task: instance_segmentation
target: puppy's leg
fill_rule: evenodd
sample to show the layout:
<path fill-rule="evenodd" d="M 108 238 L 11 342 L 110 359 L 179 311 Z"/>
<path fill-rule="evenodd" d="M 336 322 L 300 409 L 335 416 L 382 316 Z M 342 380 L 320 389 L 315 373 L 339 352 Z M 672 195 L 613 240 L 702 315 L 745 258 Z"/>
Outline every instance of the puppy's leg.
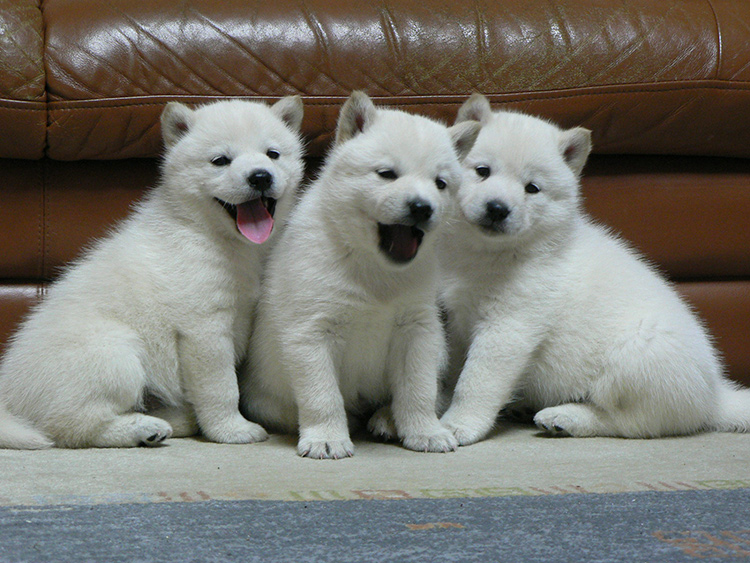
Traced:
<path fill-rule="evenodd" d="M 678 419 L 681 413 L 671 405 L 641 397 L 621 407 L 610 405 L 606 407 L 592 403 L 568 403 L 543 409 L 536 414 L 534 421 L 539 428 L 555 436 L 591 437 L 597 436 L 633 438 L 650 438 L 668 435 L 690 434 L 708 428 L 708 417 L 691 419 L 692 414 L 685 415 L 688 424 L 673 422 Z M 686 403 L 684 413 L 690 411 L 690 405 Z"/>
<path fill-rule="evenodd" d="M 353 456 L 354 448 L 349 435 L 344 399 L 339 388 L 334 362 L 327 343 L 321 339 L 293 345 L 286 348 L 288 365 L 293 378 L 293 387 L 299 415 L 299 430 L 298 455 L 320 459 L 338 459 Z"/>
<path fill-rule="evenodd" d="M 251 443 L 266 440 L 268 436 L 265 430 L 259 425 L 246 420 L 239 412 L 239 392 L 234 362 L 234 347 L 231 338 L 225 335 L 213 335 L 209 333 L 203 333 L 199 335 L 181 335 L 178 341 L 180 364 L 186 394 L 194 409 L 198 424 L 203 435 L 209 440 L 224 443 Z"/>
<path fill-rule="evenodd" d="M 241 392 L 241 403 L 240 410 L 249 420 L 258 422 L 270 430 L 290 434 L 296 434 L 298 430 L 298 422 L 297 407 L 294 401 L 293 393 L 290 389 L 286 396 L 267 392 L 260 386 L 255 386 L 249 389 L 245 387 Z"/>
<path fill-rule="evenodd" d="M 507 328 L 492 325 L 479 327 L 471 344 L 449 408 L 443 416 L 441 420 L 455 435 L 460 445 L 472 444 L 484 438 L 492 428 L 500 411 L 511 399 L 533 350 L 532 337 L 519 327 Z"/>
<path fill-rule="evenodd" d="M 438 375 L 445 361 L 446 352 L 444 338 L 436 311 L 426 309 L 411 313 L 398 321 L 391 343 L 389 373 L 391 378 L 392 402 L 391 407 L 396 429 L 405 447 L 416 451 L 443 452 L 454 451 L 458 445 L 454 435 L 437 419 L 436 408 L 438 385 Z"/>
<path fill-rule="evenodd" d="M 468 343 L 459 337 L 457 333 L 448 328 L 448 333 L 452 335 L 448 342 L 448 361 L 446 369 L 442 372 L 439 379 L 437 409 L 438 416 L 441 417 L 448 410 L 453 395 L 468 352 Z"/>
<path fill-rule="evenodd" d="M 146 446 L 156 446 L 172 435 L 172 429 L 168 422 L 161 419 L 139 413 L 130 413 L 116 416 L 108 422 L 104 422 L 99 433 L 91 437 L 91 447 L 133 447 L 141 445 Z"/>
<path fill-rule="evenodd" d="M 569 403 L 542 409 L 533 419 L 539 428 L 553 435 L 581 437 L 601 436 L 635 438 L 651 438 L 660 436 L 689 434 L 707 429 L 710 425 L 711 415 L 715 411 L 716 389 L 698 374 L 693 374 L 689 381 L 684 381 L 684 373 L 679 377 L 658 365 L 644 354 L 632 362 L 622 361 L 626 367 L 609 365 L 605 376 L 600 377 L 591 387 L 586 403 Z M 649 374 L 638 373 L 638 362 L 642 362 Z"/>
<path fill-rule="evenodd" d="M 172 427 L 165 420 L 134 412 L 140 404 L 147 378 L 140 359 L 144 352 L 139 338 L 128 329 L 111 323 L 100 323 L 77 335 L 81 338 L 77 346 L 59 347 L 55 356 L 58 370 L 54 391 L 48 393 L 46 402 L 47 410 L 39 422 L 60 447 L 134 447 L 139 445 L 156 446 L 172 435 Z"/>
<path fill-rule="evenodd" d="M 649 438 L 667 435 L 689 434 L 708 428 L 717 405 L 717 387 L 713 383 L 720 369 L 707 342 L 699 341 L 686 345 L 680 332 L 672 327 L 660 327 L 659 322 L 646 319 L 638 323 L 637 329 L 609 338 L 595 377 L 591 377 L 586 402 L 582 404 L 562 404 L 544 409 L 535 416 L 535 424 L 554 435 L 587 436 L 612 436 L 632 438 Z"/>
<path fill-rule="evenodd" d="M 579 437 L 604 436 L 634 438 L 650 438 L 667 435 L 688 434 L 707 429 L 716 405 L 717 390 L 698 361 L 691 362 L 687 352 L 679 359 L 663 356 L 659 347 L 659 338 L 652 338 L 647 345 L 635 349 L 632 342 L 619 348 L 613 347 L 598 377 L 594 378 L 588 391 L 586 403 L 568 403 L 546 408 L 537 413 L 534 420 L 538 427 L 554 435 L 565 435 Z M 670 350 L 680 350 L 674 344 Z"/>
<path fill-rule="evenodd" d="M 545 408 L 538 412 L 534 418 L 534 423 L 542 430 L 554 436 L 591 437 L 598 436 L 636 438 L 646 438 L 675 433 L 680 434 L 689 432 L 674 432 L 664 431 L 654 424 L 654 415 L 649 416 L 640 406 L 633 408 L 608 410 L 591 403 L 567 403 L 561 405 Z"/>

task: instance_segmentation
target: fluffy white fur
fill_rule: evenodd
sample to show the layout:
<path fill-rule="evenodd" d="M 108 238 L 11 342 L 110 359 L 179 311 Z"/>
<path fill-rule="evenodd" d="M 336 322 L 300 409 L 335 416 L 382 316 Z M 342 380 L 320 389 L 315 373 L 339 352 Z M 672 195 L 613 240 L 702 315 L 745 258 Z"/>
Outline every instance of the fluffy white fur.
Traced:
<path fill-rule="evenodd" d="M 265 431 L 239 414 L 235 365 L 244 355 L 251 328 L 251 312 L 258 298 L 262 259 L 268 244 L 258 245 L 242 236 L 234 219 L 217 198 L 231 205 L 257 199 L 262 190 L 252 180 L 258 172 L 265 180 L 262 196 L 280 199 L 276 213 L 277 222 L 289 206 L 302 175 L 301 144 L 298 133 L 303 113 L 300 97 L 289 97 L 269 107 L 263 104 L 237 101 L 215 103 L 193 110 L 175 102 L 168 105 L 162 116 L 162 132 L 167 146 L 161 182 L 116 230 L 96 244 L 51 287 L 47 298 L 33 311 L 15 335 L 0 365 L 0 447 L 14 448 L 71 447 L 123 447 L 158 444 L 171 435 L 190 435 L 199 429 L 210 441 L 244 443 L 266 439 Z M 146 403 L 159 403 L 159 411 L 146 414 Z"/>
<path fill-rule="evenodd" d="M 479 123 L 464 123 L 450 129 L 426 118 L 394 110 L 377 109 L 366 95 L 356 91 L 342 108 L 337 127 L 336 142 L 317 180 L 305 191 L 270 259 L 249 353 L 249 368 L 241 378 L 241 401 L 248 416 L 272 428 L 299 433 L 298 454 L 315 458 L 341 458 L 353 455 L 346 413 L 361 414 L 369 407 L 384 405 L 370 420 L 370 430 L 385 437 L 399 437 L 407 448 L 426 451 L 452 451 L 457 445 L 454 436 L 439 423 L 435 410 L 438 373 L 446 359 L 445 344 L 436 303 L 436 234 L 462 176 L 459 158 L 467 153 L 478 133 Z M 385 240 L 379 225 L 403 225 L 407 236 Z M 425 233 L 414 257 L 411 234 L 412 225 Z"/>
<path fill-rule="evenodd" d="M 593 222 L 581 210 L 578 179 L 590 149 L 590 132 L 581 128 L 564 131 L 540 119 L 516 113 L 492 113 L 486 98 L 475 94 L 461 109 L 458 120 L 479 119 L 484 127 L 464 164 L 468 174 L 458 193 L 459 210 L 442 238 L 443 301 L 448 311 L 449 338 L 451 342 L 451 378 L 457 381 L 450 407 L 441 419 L 463 445 L 482 439 L 491 429 L 499 411 L 515 398 L 535 416 L 536 425 L 550 433 L 577 436 L 654 437 L 712 429 L 746 431 L 750 428 L 750 390 L 740 390 L 722 376 L 722 367 L 705 328 L 673 289 L 627 245 Z"/>

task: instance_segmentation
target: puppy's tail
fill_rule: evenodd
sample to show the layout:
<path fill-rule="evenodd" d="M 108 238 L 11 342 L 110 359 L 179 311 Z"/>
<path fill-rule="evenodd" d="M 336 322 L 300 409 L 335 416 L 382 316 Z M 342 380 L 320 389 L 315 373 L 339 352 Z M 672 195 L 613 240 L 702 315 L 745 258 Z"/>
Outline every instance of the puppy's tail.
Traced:
<path fill-rule="evenodd" d="M 42 433 L 33 427 L 27 422 L 15 416 L 9 412 L 0 399 L 0 448 L 9 449 L 43 449 L 52 447 L 54 443 Z"/>
<path fill-rule="evenodd" d="M 717 419 L 715 425 L 716 430 L 724 432 L 750 432 L 750 389 L 741 387 L 733 382 L 723 381 L 719 390 L 719 407 Z"/>

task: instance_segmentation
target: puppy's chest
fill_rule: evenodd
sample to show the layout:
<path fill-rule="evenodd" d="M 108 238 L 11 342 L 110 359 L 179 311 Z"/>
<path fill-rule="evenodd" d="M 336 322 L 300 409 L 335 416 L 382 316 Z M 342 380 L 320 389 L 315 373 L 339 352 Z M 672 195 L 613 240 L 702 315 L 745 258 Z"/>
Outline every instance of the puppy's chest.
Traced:
<path fill-rule="evenodd" d="M 196 322 L 205 323 L 215 323 L 232 326 L 234 333 L 240 332 L 244 334 L 249 331 L 249 325 L 253 309 L 260 293 L 260 278 L 257 272 L 228 264 L 207 264 L 204 268 L 183 282 L 184 287 L 176 292 L 178 296 L 183 293 L 180 300 L 183 321 L 188 324 Z"/>
<path fill-rule="evenodd" d="M 345 396 L 363 395 L 369 397 L 380 394 L 385 378 L 391 341 L 394 336 L 394 311 L 389 307 L 368 307 L 348 316 L 336 329 L 337 345 L 337 358 L 339 381 Z"/>
<path fill-rule="evenodd" d="M 470 323 L 494 316 L 522 313 L 528 310 L 547 306 L 548 302 L 558 298 L 561 284 L 553 265 L 524 262 L 520 264 L 509 263 L 503 268 L 483 269 L 479 267 L 463 271 L 445 283 L 443 291 L 443 300 L 447 308 L 465 319 Z"/>
<path fill-rule="evenodd" d="M 473 283 L 457 283 L 445 288 L 442 296 L 442 300 L 447 312 L 449 324 L 452 330 L 468 337 L 478 322 L 490 315 L 498 314 L 497 309 L 504 300 L 505 288 L 499 285 L 489 286 Z"/>

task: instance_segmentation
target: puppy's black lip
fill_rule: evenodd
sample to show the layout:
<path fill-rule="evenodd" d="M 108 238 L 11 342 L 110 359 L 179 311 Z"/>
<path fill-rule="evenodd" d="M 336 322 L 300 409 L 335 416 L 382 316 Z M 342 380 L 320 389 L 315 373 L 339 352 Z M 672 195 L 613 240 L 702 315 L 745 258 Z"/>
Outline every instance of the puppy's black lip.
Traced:
<path fill-rule="evenodd" d="M 406 226 L 411 227 L 420 231 L 424 234 L 424 233 L 429 231 L 434 225 L 434 221 L 432 218 L 419 221 L 415 221 L 412 217 L 408 217 L 401 219 L 398 223 L 386 224 L 378 223 L 379 225 L 388 226 Z"/>
<path fill-rule="evenodd" d="M 260 197 L 261 201 L 271 216 L 272 217 L 274 216 L 277 200 L 274 198 L 263 196 Z"/>
<path fill-rule="evenodd" d="M 237 214 L 237 205 L 229 203 L 218 198 L 214 197 L 214 200 L 220 204 L 232 218 L 236 220 Z"/>

